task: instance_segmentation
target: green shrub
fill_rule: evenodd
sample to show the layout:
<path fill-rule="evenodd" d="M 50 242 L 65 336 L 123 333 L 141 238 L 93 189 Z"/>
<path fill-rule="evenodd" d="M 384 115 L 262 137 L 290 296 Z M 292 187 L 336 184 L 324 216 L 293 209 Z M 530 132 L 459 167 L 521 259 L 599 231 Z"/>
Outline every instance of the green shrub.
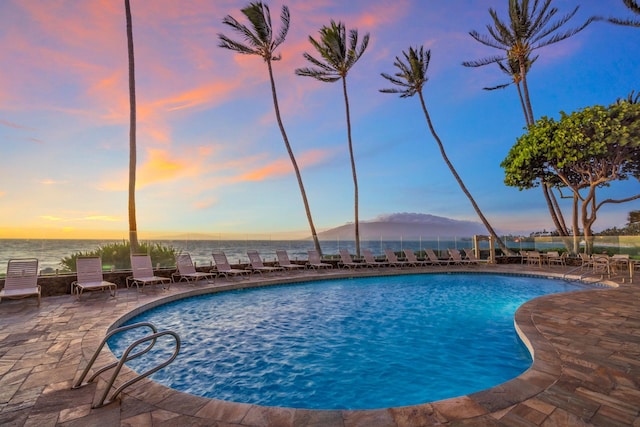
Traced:
<path fill-rule="evenodd" d="M 81 251 L 74 253 L 67 257 L 61 259 L 60 266 L 63 271 L 75 272 L 76 268 L 76 258 L 86 256 L 97 256 L 101 257 L 104 270 L 131 270 L 130 253 L 130 242 L 122 240 L 122 242 L 100 245 L 96 250 L 83 252 Z M 179 250 L 171 246 L 167 246 L 157 243 L 140 242 L 140 253 L 145 253 L 150 255 L 154 269 L 158 264 L 162 267 L 171 267 L 175 266 L 175 258 Z"/>

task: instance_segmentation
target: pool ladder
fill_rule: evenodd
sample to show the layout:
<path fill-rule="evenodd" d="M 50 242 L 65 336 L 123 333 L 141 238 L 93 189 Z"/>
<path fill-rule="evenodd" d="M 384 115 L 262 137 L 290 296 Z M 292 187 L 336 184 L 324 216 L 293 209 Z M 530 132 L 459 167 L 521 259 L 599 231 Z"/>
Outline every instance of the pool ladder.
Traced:
<path fill-rule="evenodd" d="M 101 397 L 96 404 L 92 406 L 93 409 L 100 408 L 113 402 L 120 393 L 126 388 L 140 380 L 154 373 L 168 365 L 176 358 L 179 352 L 181 343 L 178 334 L 172 331 L 164 331 L 158 332 L 156 326 L 146 321 L 117 328 L 107 334 L 103 339 L 82 373 L 78 380 L 73 384 L 72 389 L 77 389 L 89 384 L 100 374 L 112 368 L 116 368 L 107 384 Z M 109 400 L 106 400 L 108 394 L 123 366 L 126 362 L 144 355 L 152 349 L 158 338 L 163 336 L 170 336 L 174 338 L 175 342 L 175 348 L 173 354 L 168 359 L 154 367 L 126 382 L 114 391 Z M 130 344 L 118 361 L 109 364 L 99 369 L 85 382 L 83 382 L 88 373 L 108 339 L 117 334 L 125 331 L 145 327 L 149 328 L 153 333 L 137 340 Z M 139 345 L 146 342 L 150 342 L 148 346 L 142 350 L 131 354 L 132 351 Z"/>

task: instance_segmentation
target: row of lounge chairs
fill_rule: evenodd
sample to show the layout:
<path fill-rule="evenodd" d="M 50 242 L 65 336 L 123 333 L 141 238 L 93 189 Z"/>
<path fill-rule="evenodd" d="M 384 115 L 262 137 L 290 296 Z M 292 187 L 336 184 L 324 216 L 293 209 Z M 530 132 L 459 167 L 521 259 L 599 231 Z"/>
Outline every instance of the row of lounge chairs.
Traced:
<path fill-rule="evenodd" d="M 308 250 L 308 259 L 305 263 L 291 262 L 286 250 L 276 250 L 277 262 L 272 265 L 265 265 L 258 251 L 253 250 L 247 252 L 250 264 L 245 268 L 232 268 L 224 252 L 217 252 L 212 254 L 215 267 L 209 271 L 197 271 L 189 253 L 181 253 L 176 258 L 176 270 L 171 277 L 155 276 L 150 255 L 131 255 L 132 275 L 126 278 L 126 287 L 135 287 L 142 292 L 146 286 L 158 285 L 168 289 L 173 281 L 196 282 L 202 280 L 213 281 L 217 277 L 248 276 L 253 273 L 259 274 L 310 269 L 318 270 L 334 268 L 334 264 L 323 261 L 316 250 Z M 449 249 L 449 259 L 440 259 L 431 248 L 426 250 L 427 259 L 419 260 L 412 250 L 404 249 L 404 259 L 400 260 L 392 249 L 385 250 L 385 260 L 379 260 L 368 250 L 363 250 L 363 260 L 354 260 L 349 252 L 343 249 L 340 253 L 340 260 L 335 266 L 349 269 L 377 267 L 390 267 L 476 264 L 480 262 L 470 250 L 465 250 L 464 257 L 457 249 Z M 37 282 L 38 274 L 38 259 L 13 259 L 9 261 L 4 287 L 0 292 L 0 298 L 18 298 L 36 296 L 40 305 L 41 289 Z M 101 257 L 78 257 L 76 261 L 77 280 L 71 282 L 71 292 L 79 301 L 85 291 L 108 291 L 113 298 L 117 293 L 117 284 L 104 280 Z"/>
<path fill-rule="evenodd" d="M 426 258 L 420 260 L 412 249 L 403 249 L 404 258 L 400 260 L 392 249 L 385 249 L 385 260 L 378 260 L 369 249 L 363 250 L 363 257 L 362 261 L 355 261 L 347 250 L 344 249 L 340 251 L 340 261 L 339 265 L 345 268 L 387 267 L 417 267 L 434 266 L 457 265 L 479 264 L 485 261 L 477 258 L 472 250 L 468 249 L 463 249 L 464 255 L 458 249 L 447 249 L 449 257 L 445 259 L 437 256 L 433 249 L 425 249 Z"/>

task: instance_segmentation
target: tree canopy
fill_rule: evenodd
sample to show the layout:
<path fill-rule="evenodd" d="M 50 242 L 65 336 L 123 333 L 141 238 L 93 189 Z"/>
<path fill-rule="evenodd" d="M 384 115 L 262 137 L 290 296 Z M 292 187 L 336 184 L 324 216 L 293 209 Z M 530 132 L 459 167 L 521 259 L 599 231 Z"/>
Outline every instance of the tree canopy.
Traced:
<path fill-rule="evenodd" d="M 602 106 L 588 107 L 570 114 L 562 113 L 559 121 L 545 116 L 538 120 L 527 132 L 519 138 L 501 165 L 505 170 L 505 183 L 510 186 L 515 186 L 522 190 L 538 186 L 542 180 L 551 180 L 556 186 L 583 188 L 593 185 L 601 186 L 613 180 L 621 180 L 633 177 L 640 180 L 640 105 L 622 101 L 606 107 Z"/>
<path fill-rule="evenodd" d="M 591 235 L 591 227 L 595 220 L 598 209 L 606 203 L 621 203 L 640 198 L 640 194 L 633 195 L 620 199 L 607 199 L 598 203 L 596 197 L 596 189 L 608 186 L 613 180 L 640 179 L 640 105 L 626 101 L 618 101 L 607 107 L 596 105 L 568 114 L 562 112 L 559 121 L 543 116 L 521 136 L 501 164 L 505 171 L 505 183 L 523 190 L 538 186 L 544 183 L 560 189 L 567 188 L 573 193 L 576 211 L 579 200 L 581 207 L 581 218 L 586 236 Z"/>

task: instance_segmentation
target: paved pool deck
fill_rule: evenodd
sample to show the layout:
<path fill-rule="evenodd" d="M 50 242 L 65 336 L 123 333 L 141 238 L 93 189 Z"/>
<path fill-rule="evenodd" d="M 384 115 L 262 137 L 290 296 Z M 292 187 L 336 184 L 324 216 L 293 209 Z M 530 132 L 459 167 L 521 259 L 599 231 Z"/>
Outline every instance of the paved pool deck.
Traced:
<path fill-rule="evenodd" d="M 79 303 L 70 295 L 43 298 L 39 309 L 34 298 L 0 302 L 0 426 L 210 426 L 229 427 L 268 426 L 412 427 L 437 425 L 456 426 L 640 426 L 640 284 L 618 278 L 619 287 L 598 289 L 562 295 L 545 296 L 526 303 L 516 314 L 516 324 L 534 354 L 533 366 L 522 375 L 496 387 L 469 395 L 410 407 L 358 411 L 342 410 L 321 411 L 266 407 L 201 398 L 175 391 L 145 379 L 124 390 L 113 403 L 97 409 L 91 407 L 102 395 L 109 373 L 103 373 L 93 383 L 75 390 L 70 389 L 111 325 L 129 313 L 165 298 L 178 298 L 183 294 L 204 292 L 210 288 L 230 289 L 268 282 L 297 281 L 315 276 L 328 277 L 358 274 L 350 270 L 320 273 L 306 272 L 288 276 L 255 276 L 248 280 L 218 280 L 213 284 L 174 283 L 168 291 L 150 288 L 141 294 L 134 289 L 120 290 L 115 298 L 99 292 L 85 294 Z M 570 269 L 559 267 L 543 269 L 517 265 L 459 267 L 455 270 L 537 274 L 561 277 Z M 95 365 L 100 368 L 116 358 L 105 348 Z M 443 271 L 442 267 L 402 269 L 401 273 Z M 397 269 L 374 271 L 367 269 L 362 274 L 393 274 Z M 115 386 L 130 378 L 132 373 L 126 367 Z"/>

